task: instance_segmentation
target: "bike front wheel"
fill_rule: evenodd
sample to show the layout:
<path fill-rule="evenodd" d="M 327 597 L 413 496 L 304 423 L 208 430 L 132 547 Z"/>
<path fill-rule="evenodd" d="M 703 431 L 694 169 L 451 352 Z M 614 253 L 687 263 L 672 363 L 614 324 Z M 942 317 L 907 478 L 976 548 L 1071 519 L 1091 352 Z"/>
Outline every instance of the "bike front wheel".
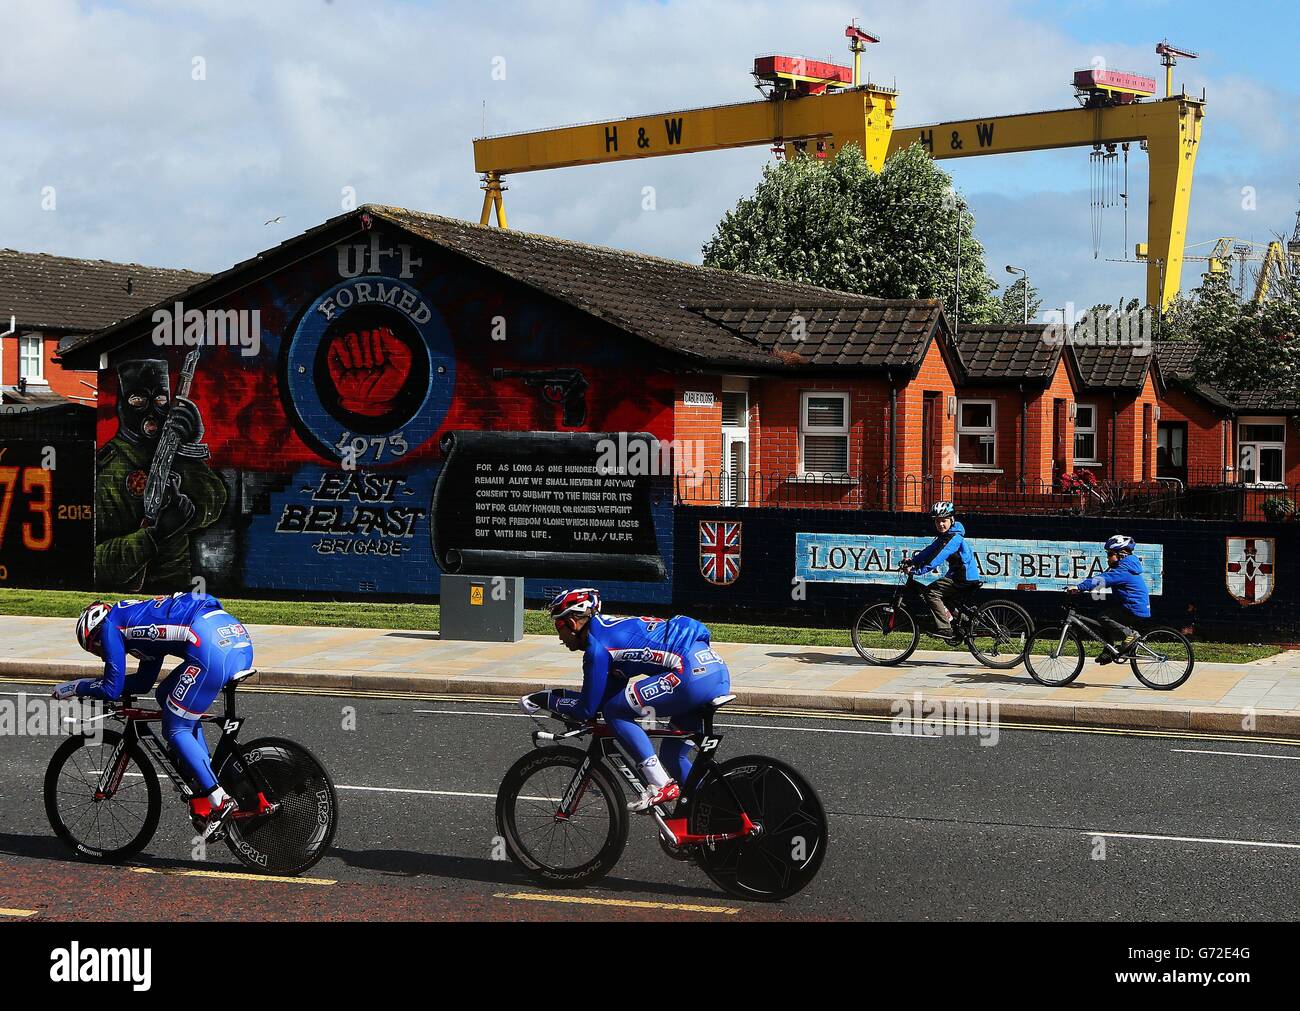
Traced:
<path fill-rule="evenodd" d="M 1033 623 L 1029 614 L 1020 606 L 1009 600 L 994 600 L 980 607 L 972 616 L 968 642 L 971 653 L 985 666 L 996 669 L 1012 669 L 1024 660 L 1028 646 L 1033 637 Z"/>
<path fill-rule="evenodd" d="M 161 794 L 155 769 L 136 744 L 128 743 L 120 732 L 105 729 L 100 737 L 72 736 L 55 751 L 44 778 L 44 802 L 48 819 L 58 838 L 80 855 L 105 862 L 120 861 L 135 855 L 149 843 L 157 827 L 161 811 Z"/>
<path fill-rule="evenodd" d="M 1190 677 L 1194 667 L 1194 656 L 1191 644 L 1182 634 L 1170 628 L 1155 628 L 1142 636 L 1133 648 L 1130 663 L 1134 674 L 1142 684 L 1154 690 L 1168 691 L 1178 687 Z"/>
<path fill-rule="evenodd" d="M 588 763 L 582 782 L 574 783 L 579 770 L 589 761 L 586 752 L 568 747 L 547 747 L 526 754 L 509 769 L 498 791 L 496 809 L 498 832 L 512 861 L 534 878 L 551 886 L 580 887 L 603 877 L 615 866 L 626 844 L 629 823 L 623 791 L 602 764 Z M 572 788 L 579 792 L 567 817 L 559 809 Z"/>
<path fill-rule="evenodd" d="M 920 628 L 905 606 L 881 602 L 867 606 L 857 617 L 851 629 L 851 636 L 854 647 L 862 658 L 872 664 L 891 666 L 902 663 L 916 650 L 920 639 Z"/>
<path fill-rule="evenodd" d="M 778 901 L 796 893 L 813 881 L 825 857 L 829 834 L 828 820 L 815 790 L 796 770 L 781 761 L 761 756 L 741 756 L 708 770 L 688 800 L 688 832 L 706 836 L 738 832 L 742 827 L 742 813 L 761 829 L 756 834 L 728 841 L 698 844 L 692 849 L 701 867 L 718 886 L 734 896 L 761 901 Z"/>
<path fill-rule="evenodd" d="M 1082 671 L 1086 657 L 1084 643 L 1075 629 L 1057 624 L 1038 629 L 1033 636 L 1025 653 L 1025 666 L 1035 681 L 1046 686 L 1062 686 L 1074 681 Z"/>
<path fill-rule="evenodd" d="M 305 747 L 281 738 L 262 738 L 239 748 L 243 781 L 226 787 L 240 802 L 240 809 L 228 820 L 225 841 L 236 857 L 249 868 L 269 874 L 296 875 L 306 871 L 326 854 L 337 829 L 339 815 L 336 791 L 327 770 Z M 228 762 L 220 778 L 229 783 L 232 770 Z M 250 786 L 257 796 L 248 796 Z"/>

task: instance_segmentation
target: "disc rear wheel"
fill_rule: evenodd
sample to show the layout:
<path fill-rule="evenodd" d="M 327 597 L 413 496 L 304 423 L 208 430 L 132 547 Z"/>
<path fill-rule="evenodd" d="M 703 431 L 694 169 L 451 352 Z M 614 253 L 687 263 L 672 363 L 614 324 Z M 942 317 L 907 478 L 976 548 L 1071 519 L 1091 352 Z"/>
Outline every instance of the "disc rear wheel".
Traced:
<path fill-rule="evenodd" d="M 695 845 L 694 856 L 712 880 L 731 895 L 761 901 L 776 901 L 797 893 L 814 879 L 825 857 L 829 832 L 827 818 L 815 790 L 796 770 L 781 761 L 761 756 L 744 756 L 728 760 L 707 772 L 689 800 L 688 831 L 693 834 L 730 834 L 742 829 L 742 811 L 760 830 L 752 835 L 733 840 Z"/>

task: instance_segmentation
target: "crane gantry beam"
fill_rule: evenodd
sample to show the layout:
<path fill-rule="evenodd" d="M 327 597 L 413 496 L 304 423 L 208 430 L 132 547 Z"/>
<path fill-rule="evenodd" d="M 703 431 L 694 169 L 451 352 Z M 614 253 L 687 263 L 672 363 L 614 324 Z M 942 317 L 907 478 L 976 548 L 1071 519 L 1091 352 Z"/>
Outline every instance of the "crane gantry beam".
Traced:
<path fill-rule="evenodd" d="M 943 159 L 1136 142 L 1143 142 L 1148 154 L 1148 223 L 1146 297 L 1149 305 L 1164 307 L 1179 292 L 1193 175 L 1204 113 L 1204 102 L 1184 95 L 1162 100 L 1094 108 L 1081 108 L 972 119 L 896 129 L 888 147 L 889 155 L 919 142 L 935 159 Z"/>
<path fill-rule="evenodd" d="M 867 84 L 845 91 L 719 106 L 478 139 L 474 143 L 476 170 L 482 174 L 485 193 L 480 223 L 489 225 L 494 207 L 499 226 L 507 227 L 502 195 L 504 177 L 513 173 L 760 145 L 784 145 L 787 153 L 814 141 L 830 157 L 851 142 L 859 145 L 873 170 L 880 171 L 888 155 L 918 142 L 940 159 L 1142 141 L 1149 157 L 1148 224 L 1146 295 L 1148 304 L 1165 307 L 1179 291 L 1192 180 L 1204 113 L 1204 102 L 1182 95 L 1161 100 L 982 118 L 893 129 L 897 93 Z"/>
<path fill-rule="evenodd" d="M 892 129 L 896 94 L 890 90 L 869 87 L 793 99 L 780 98 L 477 139 L 474 144 L 476 170 L 484 176 L 485 196 L 480 223 L 488 224 L 494 206 L 500 226 L 505 227 L 500 183 L 504 175 L 548 169 L 798 141 L 823 141 L 829 155 L 851 142 L 857 143 L 875 171 L 883 166 Z"/>

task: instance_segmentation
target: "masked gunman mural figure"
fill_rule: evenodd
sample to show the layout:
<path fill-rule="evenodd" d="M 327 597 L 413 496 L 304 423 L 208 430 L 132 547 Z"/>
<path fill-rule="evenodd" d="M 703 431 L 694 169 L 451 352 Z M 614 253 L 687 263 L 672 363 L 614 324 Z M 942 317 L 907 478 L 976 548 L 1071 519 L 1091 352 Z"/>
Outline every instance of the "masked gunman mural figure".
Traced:
<path fill-rule="evenodd" d="M 100 451 L 97 460 L 95 573 L 98 586 L 128 592 L 172 592 L 191 589 L 191 535 L 215 523 L 228 500 L 224 483 L 204 462 L 209 452 L 201 443 L 204 427 L 198 406 L 187 396 L 198 354 L 192 352 L 174 398 L 171 394 L 168 363 L 158 359 L 129 360 L 118 364 L 117 433 Z"/>

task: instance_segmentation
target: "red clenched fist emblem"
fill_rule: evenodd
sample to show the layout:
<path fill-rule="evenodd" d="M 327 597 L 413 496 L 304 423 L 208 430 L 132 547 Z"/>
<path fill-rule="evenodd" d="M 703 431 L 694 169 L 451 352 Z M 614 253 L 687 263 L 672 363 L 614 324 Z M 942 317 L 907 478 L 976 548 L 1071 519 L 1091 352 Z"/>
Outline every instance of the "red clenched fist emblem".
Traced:
<path fill-rule="evenodd" d="M 349 412 L 367 417 L 379 417 L 393 409 L 396 399 L 411 371 L 412 357 L 410 348 L 386 326 L 373 329 L 349 332 L 336 338 L 329 347 L 327 354 L 328 371 L 338 393 L 341 407 Z"/>

